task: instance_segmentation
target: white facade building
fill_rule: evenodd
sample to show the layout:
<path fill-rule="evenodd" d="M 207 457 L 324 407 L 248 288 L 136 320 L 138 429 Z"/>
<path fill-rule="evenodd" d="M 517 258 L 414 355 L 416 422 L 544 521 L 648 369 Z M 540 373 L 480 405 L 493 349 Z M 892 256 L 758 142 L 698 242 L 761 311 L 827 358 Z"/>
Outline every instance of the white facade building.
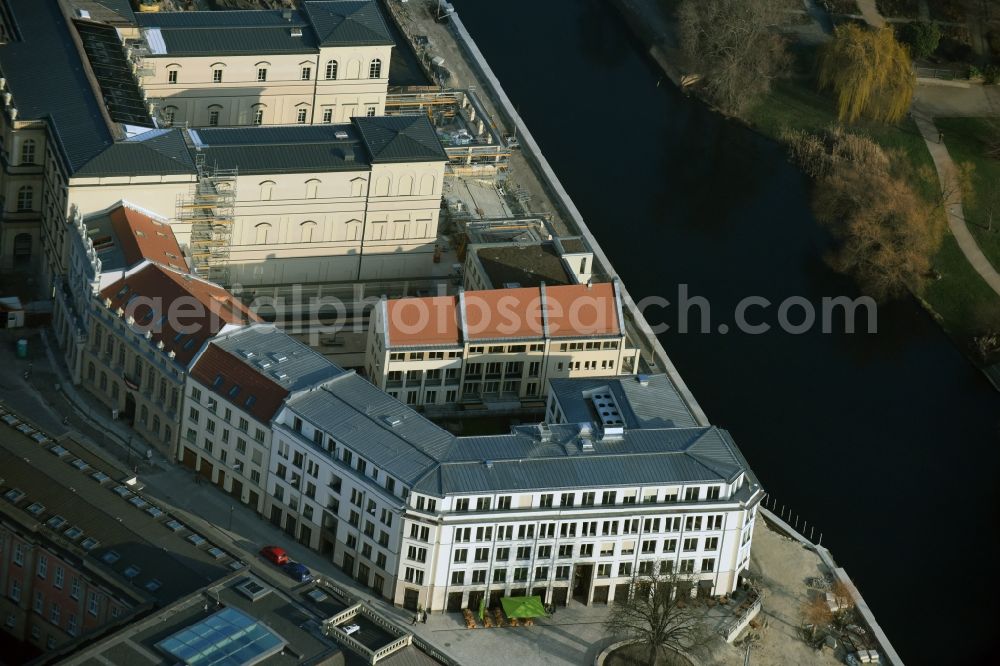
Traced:
<path fill-rule="evenodd" d="M 275 420 L 268 488 L 271 521 L 328 556 L 348 574 L 397 604 L 434 610 L 475 608 L 482 596 L 537 594 L 550 603 L 565 604 L 570 597 L 586 603 L 609 602 L 626 591 L 633 574 L 666 567 L 692 575 L 693 592 L 716 595 L 732 592 L 748 562 L 755 511 L 763 491 L 726 431 L 698 425 L 666 376 L 555 380 L 548 413 L 577 421 L 516 427 L 507 435 L 456 438 L 349 372 L 288 401 Z"/>
<path fill-rule="evenodd" d="M 374 310 L 369 328 L 365 368 L 372 382 L 406 404 L 415 406 L 468 404 L 473 405 L 488 402 L 541 404 L 548 379 L 634 373 L 637 366 L 639 350 L 631 346 L 626 335 L 617 282 L 599 284 L 546 286 L 462 292 L 453 296 L 383 300 Z"/>
<path fill-rule="evenodd" d="M 301 9 L 141 13 L 136 16 L 142 40 L 136 48 L 143 48 L 140 82 L 155 107 L 161 126 L 225 126 L 261 124 L 323 124 L 348 122 L 354 116 L 383 116 L 394 41 L 375 0 L 327 0 L 301 2 Z"/>
<path fill-rule="evenodd" d="M 265 513 L 267 489 L 266 482 L 271 455 L 271 422 L 288 396 L 341 374 L 343 370 L 270 324 L 255 324 L 215 338 L 194 360 L 186 379 L 180 438 L 177 454 L 178 460 L 259 513 Z"/>

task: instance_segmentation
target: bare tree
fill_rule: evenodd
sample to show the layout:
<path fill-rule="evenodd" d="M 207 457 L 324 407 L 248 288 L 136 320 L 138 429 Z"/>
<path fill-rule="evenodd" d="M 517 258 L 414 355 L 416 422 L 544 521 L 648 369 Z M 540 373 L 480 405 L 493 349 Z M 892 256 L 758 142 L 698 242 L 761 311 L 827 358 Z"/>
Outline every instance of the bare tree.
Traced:
<path fill-rule="evenodd" d="M 895 153 L 888 153 L 869 138 L 835 128 L 813 137 L 800 133 L 787 133 L 791 155 L 817 180 L 812 203 L 817 218 L 828 227 L 839 243 L 827 258 L 834 269 L 854 277 L 864 292 L 878 300 L 887 300 L 905 293 L 907 289 L 919 289 L 931 267 L 931 260 L 943 236 L 942 215 L 914 190 L 904 175 L 907 161 Z"/>
<path fill-rule="evenodd" d="M 677 12 L 681 46 L 690 63 L 705 78 L 705 89 L 711 100 L 728 113 L 740 115 L 770 90 L 772 81 L 788 72 L 791 62 L 783 39 L 775 29 L 788 6 L 788 0 L 684 0 Z"/>
<path fill-rule="evenodd" d="M 698 580 L 691 575 L 672 572 L 658 572 L 633 577 L 631 585 L 632 593 L 625 601 L 617 599 L 605 624 L 607 630 L 619 639 L 632 641 L 647 650 L 647 666 L 654 666 L 661 650 L 684 653 L 704 643 L 707 636 L 703 623 L 703 614 L 683 592 Z"/>

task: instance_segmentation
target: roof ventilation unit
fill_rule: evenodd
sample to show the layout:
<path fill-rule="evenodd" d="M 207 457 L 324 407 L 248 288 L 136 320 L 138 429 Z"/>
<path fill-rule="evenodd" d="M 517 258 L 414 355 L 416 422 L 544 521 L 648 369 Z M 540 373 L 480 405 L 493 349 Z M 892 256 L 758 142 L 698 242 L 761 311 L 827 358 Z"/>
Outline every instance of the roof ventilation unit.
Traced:
<path fill-rule="evenodd" d="M 290 29 L 290 33 L 291 37 L 302 37 L 303 32 L 301 27 L 293 27 Z"/>
<path fill-rule="evenodd" d="M 335 138 L 339 140 L 346 140 L 349 138 L 349 134 L 343 130 L 336 130 L 334 134 Z"/>
<path fill-rule="evenodd" d="M 401 418 L 397 416 L 388 415 L 383 417 L 383 421 L 392 428 L 399 426 L 402 422 Z"/>

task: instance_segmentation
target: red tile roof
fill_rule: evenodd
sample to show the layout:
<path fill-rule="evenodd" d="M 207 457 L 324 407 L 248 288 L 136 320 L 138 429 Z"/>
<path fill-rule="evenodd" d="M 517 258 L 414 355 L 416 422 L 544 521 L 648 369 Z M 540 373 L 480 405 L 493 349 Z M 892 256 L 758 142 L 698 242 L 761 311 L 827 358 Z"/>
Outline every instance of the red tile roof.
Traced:
<path fill-rule="evenodd" d="M 542 337 L 544 332 L 541 291 L 537 288 L 512 288 L 467 292 L 463 294 L 465 305 L 465 337 L 469 340 L 481 339 Z"/>
<path fill-rule="evenodd" d="M 108 215 L 120 245 L 127 266 L 133 266 L 145 259 L 186 271 L 187 267 L 182 257 L 182 253 L 170 225 L 156 220 L 123 204 L 110 211 Z"/>
<path fill-rule="evenodd" d="M 547 287 L 467 291 L 456 297 L 431 297 L 388 300 L 386 308 L 389 334 L 388 346 L 393 347 L 444 345 L 476 340 L 542 338 L 547 334 L 551 338 L 621 335 L 617 297 L 614 283 L 600 283 L 591 285 L 567 285 Z"/>
<path fill-rule="evenodd" d="M 153 343 L 162 341 L 166 351 L 173 351 L 179 364 L 186 366 L 207 340 L 214 336 L 228 324 L 240 325 L 259 320 L 242 303 L 222 287 L 178 271 L 155 264 L 149 264 L 106 287 L 101 293 L 102 298 L 111 300 L 110 308 L 113 312 L 122 307 L 126 318 L 130 316 L 134 319 L 134 328 L 141 332 L 151 331 Z"/>
<path fill-rule="evenodd" d="M 225 401 L 244 411 L 248 412 L 261 422 L 266 423 L 272 419 L 289 393 L 289 391 L 237 357 L 213 344 L 209 344 L 205 351 L 199 358 L 191 370 L 191 376 Z"/>
<path fill-rule="evenodd" d="M 618 313 L 619 305 L 616 300 L 614 285 L 610 283 L 597 283 L 590 286 L 584 285 L 569 285 L 546 288 L 546 301 L 548 332 L 550 337 L 560 337 L 606 335 L 617 335 L 621 333 L 619 323 Z"/>
<path fill-rule="evenodd" d="M 458 315 L 455 298 L 450 296 L 433 297 L 393 299 L 387 302 L 386 306 L 390 345 L 394 346 L 421 345 L 461 345 L 458 328 Z"/>

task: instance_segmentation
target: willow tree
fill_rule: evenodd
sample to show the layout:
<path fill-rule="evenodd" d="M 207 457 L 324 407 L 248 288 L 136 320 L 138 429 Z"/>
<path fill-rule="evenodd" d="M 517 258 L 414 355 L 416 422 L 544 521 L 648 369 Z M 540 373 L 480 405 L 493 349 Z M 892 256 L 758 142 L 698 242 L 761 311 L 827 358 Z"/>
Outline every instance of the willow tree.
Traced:
<path fill-rule="evenodd" d="M 837 99 L 838 117 L 841 122 L 853 122 L 863 116 L 877 121 L 892 123 L 899 121 L 908 110 L 914 93 L 915 81 L 909 50 L 897 40 L 889 27 L 873 30 L 853 24 L 837 27 L 834 38 L 821 51 L 819 63 L 819 84 L 821 89 L 832 89 Z"/>

